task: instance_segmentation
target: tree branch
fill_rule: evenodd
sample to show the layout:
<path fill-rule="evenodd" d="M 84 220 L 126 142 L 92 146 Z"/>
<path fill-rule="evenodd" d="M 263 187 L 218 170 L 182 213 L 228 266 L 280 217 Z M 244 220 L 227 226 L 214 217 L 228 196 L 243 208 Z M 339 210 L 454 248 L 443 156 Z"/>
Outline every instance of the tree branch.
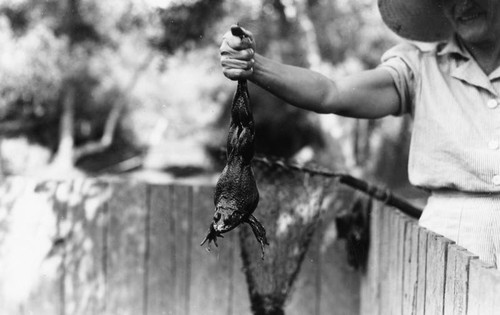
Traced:
<path fill-rule="evenodd" d="M 122 96 L 114 104 L 106 120 L 102 137 L 96 141 L 89 142 L 75 149 L 74 160 L 75 162 L 85 156 L 103 152 L 110 147 L 113 142 L 115 131 L 118 125 L 119 120 L 126 106 L 126 103 Z M 147 55 L 144 60 L 134 72 L 130 80 L 123 90 L 129 93 L 134 89 L 144 71 L 148 68 L 153 59 L 154 53 L 152 49 Z"/>

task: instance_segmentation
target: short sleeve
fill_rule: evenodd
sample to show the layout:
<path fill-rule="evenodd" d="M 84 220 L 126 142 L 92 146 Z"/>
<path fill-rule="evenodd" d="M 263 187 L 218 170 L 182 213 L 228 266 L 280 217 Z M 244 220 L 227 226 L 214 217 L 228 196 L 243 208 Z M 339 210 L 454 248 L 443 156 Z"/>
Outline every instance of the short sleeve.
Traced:
<path fill-rule="evenodd" d="M 403 43 L 392 48 L 382 55 L 380 67 L 388 70 L 393 79 L 396 88 L 400 99 L 400 109 L 396 115 L 402 115 L 408 113 L 413 115 L 416 91 L 420 77 L 419 69 L 420 71 L 421 51 L 417 46 L 409 43 Z"/>

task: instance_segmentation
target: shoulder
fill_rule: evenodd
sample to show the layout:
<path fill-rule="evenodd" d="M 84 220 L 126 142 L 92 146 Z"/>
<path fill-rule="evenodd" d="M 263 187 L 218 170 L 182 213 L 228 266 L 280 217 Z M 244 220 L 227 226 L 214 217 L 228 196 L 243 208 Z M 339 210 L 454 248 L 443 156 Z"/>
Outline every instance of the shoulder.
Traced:
<path fill-rule="evenodd" d="M 381 59 L 382 65 L 386 65 L 395 67 L 399 66 L 407 69 L 414 74 L 413 75 L 418 76 L 429 68 L 433 68 L 433 65 L 440 63 L 439 61 L 441 53 L 440 52 L 447 43 L 431 43 L 409 42 L 405 42 L 396 45 L 385 52 Z"/>
<path fill-rule="evenodd" d="M 404 42 L 394 46 L 388 50 L 383 54 L 381 59 L 382 63 L 388 62 L 392 59 L 398 59 L 404 61 L 411 69 L 419 65 L 424 59 L 433 58 L 437 55 L 437 52 L 441 44 L 434 43 L 430 44 L 426 43 L 408 42 Z"/>
<path fill-rule="evenodd" d="M 386 51 L 382 56 L 382 62 L 383 62 L 391 58 L 397 57 L 401 58 L 402 57 L 416 57 L 422 54 L 423 51 L 421 47 L 420 48 L 417 44 L 410 42 L 404 42 L 396 45 Z"/>

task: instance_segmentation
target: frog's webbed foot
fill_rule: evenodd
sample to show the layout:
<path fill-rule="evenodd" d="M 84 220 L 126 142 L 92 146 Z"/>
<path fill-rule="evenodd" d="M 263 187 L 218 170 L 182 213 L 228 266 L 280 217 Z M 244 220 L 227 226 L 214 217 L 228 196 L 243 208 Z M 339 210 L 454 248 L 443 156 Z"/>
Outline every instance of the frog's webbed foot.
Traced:
<path fill-rule="evenodd" d="M 247 220 L 247 222 L 251 227 L 254 234 L 259 243 L 260 243 L 262 252 L 262 259 L 264 259 L 264 247 L 265 245 L 269 245 L 266 235 L 266 233 L 265 229 L 261 223 L 252 215 L 250 215 Z"/>
<path fill-rule="evenodd" d="M 223 235 L 215 230 L 212 224 L 211 224 L 207 235 L 201 243 L 200 246 L 203 246 L 208 240 L 208 251 L 210 251 L 210 242 L 213 242 L 217 248 L 218 246 L 217 241 L 217 237 L 219 237 L 223 238 Z"/>

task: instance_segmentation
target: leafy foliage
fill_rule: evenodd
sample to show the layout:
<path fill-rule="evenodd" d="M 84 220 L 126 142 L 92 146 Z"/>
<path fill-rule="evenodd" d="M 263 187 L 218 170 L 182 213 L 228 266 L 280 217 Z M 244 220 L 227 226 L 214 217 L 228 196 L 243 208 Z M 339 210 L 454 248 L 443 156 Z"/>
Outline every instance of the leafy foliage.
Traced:
<path fill-rule="evenodd" d="M 54 151 L 57 147 L 59 122 L 62 112 L 62 100 L 69 84 L 76 88 L 74 139 L 77 146 L 99 139 L 104 132 L 109 113 L 118 106 L 123 108 L 119 129 L 115 134 L 115 146 L 100 155 L 98 164 L 108 164 L 141 151 L 149 146 L 155 133 L 169 143 L 187 141 L 222 145 L 227 127 L 227 108 L 236 84 L 225 79 L 219 69 L 218 45 L 221 36 L 231 24 L 238 22 L 256 34 L 258 52 L 286 63 L 310 67 L 333 78 L 376 65 L 383 51 L 394 43 L 394 36 L 386 31 L 378 15 L 376 4 L 369 0 L 305 0 L 289 1 L 279 0 L 241 1 L 207 0 L 183 0 L 161 2 L 162 6 L 152 5 L 157 0 L 45 0 L 4 0 L 0 5 L 0 74 L 0 122 L 21 121 L 24 127 L 16 130 L 17 134 L 26 135 Z M 305 147 L 313 147 L 316 153 L 315 158 L 329 164 L 343 159 L 348 168 L 373 167 L 380 164 L 372 158 L 381 142 L 372 139 L 392 137 L 391 143 L 398 143 L 398 132 L 378 122 L 365 123 L 334 117 L 321 117 L 286 106 L 263 90 L 253 87 L 251 92 L 257 128 L 257 149 L 265 154 L 292 156 Z M 91 158 L 85 158 L 85 165 L 95 159 Z M 172 155 L 167 152 L 162 158 Z"/>
<path fill-rule="evenodd" d="M 17 36 L 11 27 L 10 22 L 7 18 L 0 16 L 0 41 L 2 45 L 0 52 L 0 73 L 2 73 L 2 83 L 0 87 L 0 119 L 8 119 L 20 116 L 35 117 L 53 115 L 53 110 L 49 105 L 57 100 L 59 87 L 61 86 L 64 75 L 62 69 L 69 60 L 63 57 L 68 45 L 65 39 L 56 37 L 46 25 L 42 24 L 37 25 L 28 32 L 21 36 Z"/>
<path fill-rule="evenodd" d="M 223 0 L 200 0 L 193 3 L 189 1 L 185 3 L 181 2 L 177 3 L 166 9 L 160 9 L 160 18 L 163 29 L 163 33 L 161 37 L 156 39 L 156 43 L 160 49 L 164 50 L 168 53 L 172 53 L 180 48 L 184 48 L 190 44 L 204 42 L 205 34 L 211 30 L 211 26 L 222 14 L 222 8 Z"/>

